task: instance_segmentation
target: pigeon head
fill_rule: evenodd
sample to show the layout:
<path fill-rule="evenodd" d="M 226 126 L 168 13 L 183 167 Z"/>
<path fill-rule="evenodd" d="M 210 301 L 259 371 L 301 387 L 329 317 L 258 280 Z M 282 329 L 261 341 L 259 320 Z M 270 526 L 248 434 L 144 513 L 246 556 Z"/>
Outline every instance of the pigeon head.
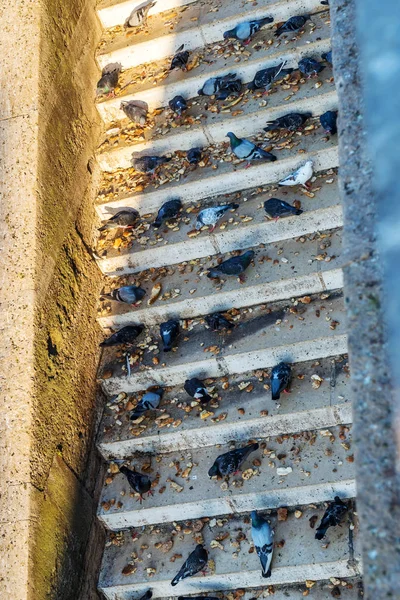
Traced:
<path fill-rule="evenodd" d="M 202 88 L 198 90 L 198 95 L 204 95 L 203 88 Z"/>
<path fill-rule="evenodd" d="M 226 39 L 227 39 L 235 37 L 235 29 L 231 29 L 233 30 L 229 30 L 225 32 L 224 31 L 223 38 Z"/>
<path fill-rule="evenodd" d="M 210 478 L 215 477 L 219 475 L 219 470 L 217 465 L 215 464 L 209 469 L 208 474 Z"/>
<path fill-rule="evenodd" d="M 251 261 L 254 257 L 255 255 L 255 252 L 252 250 L 246 252 L 242 255 L 248 257 L 250 258 Z"/>
<path fill-rule="evenodd" d="M 257 511 L 253 510 L 251 513 L 252 525 L 254 527 L 259 527 L 263 524 L 263 520 L 261 516 L 259 515 L 258 515 Z"/>

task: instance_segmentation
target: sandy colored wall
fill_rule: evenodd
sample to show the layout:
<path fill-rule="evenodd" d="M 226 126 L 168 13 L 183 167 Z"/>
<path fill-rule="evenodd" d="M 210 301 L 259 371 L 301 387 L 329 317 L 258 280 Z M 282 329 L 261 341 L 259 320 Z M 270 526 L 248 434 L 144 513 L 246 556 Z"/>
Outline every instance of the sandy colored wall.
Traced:
<path fill-rule="evenodd" d="M 5 67 L 0 74 L 0 164 L 1 314 L 0 417 L 0 597 L 23 600 L 95 598 L 95 572 L 83 585 L 82 578 L 87 564 L 94 565 L 103 545 L 95 540 L 101 533 L 95 525 L 96 485 L 101 479 L 101 466 L 94 451 L 94 437 L 101 408 L 101 399 L 96 396 L 96 369 L 100 331 L 95 321 L 95 308 L 101 283 L 100 274 L 89 252 L 94 217 L 93 196 L 96 183 L 87 166 L 99 137 L 99 120 L 93 103 L 95 85 L 98 75 L 94 60 L 94 53 L 100 34 L 92 0 L 18 0 L 0 5 L 0 49 Z"/>

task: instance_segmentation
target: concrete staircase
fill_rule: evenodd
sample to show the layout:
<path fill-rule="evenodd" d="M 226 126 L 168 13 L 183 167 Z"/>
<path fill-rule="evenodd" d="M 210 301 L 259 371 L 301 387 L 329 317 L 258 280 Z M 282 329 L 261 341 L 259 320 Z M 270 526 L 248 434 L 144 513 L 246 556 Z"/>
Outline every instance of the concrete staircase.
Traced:
<path fill-rule="evenodd" d="M 143 323 L 147 328 L 132 352 L 120 347 L 104 349 L 98 375 L 107 399 L 98 441 L 99 450 L 110 463 L 99 508 L 99 517 L 109 531 L 98 588 L 109 600 L 137 599 L 150 587 L 155 598 L 192 594 L 207 594 L 230 600 L 272 595 L 276 600 L 299 599 L 307 595 L 323 600 L 334 597 L 354 600 L 361 597 L 353 457 L 351 445 L 351 412 L 345 318 L 342 293 L 341 246 L 342 213 L 337 189 L 337 136 L 327 137 L 319 124 L 319 115 L 337 105 L 332 69 L 328 65 L 317 79 L 303 80 L 298 71 L 275 85 L 269 96 L 247 91 L 238 103 L 197 96 L 197 91 L 208 77 L 235 71 L 247 84 L 258 70 L 285 60 L 293 68 L 304 55 L 318 58 L 330 48 L 329 13 L 317 0 L 270 1 L 161 0 L 151 9 L 146 27 L 138 32 L 123 29 L 123 24 L 136 2 L 102 1 L 97 10 L 105 32 L 97 57 L 100 66 L 119 61 L 123 67 L 115 97 L 97 103 L 106 131 L 97 156 L 103 175 L 96 210 L 103 221 L 125 206 L 139 209 L 142 224 L 132 233 L 109 234 L 98 241 L 98 264 L 106 278 L 104 292 L 126 284 L 140 284 L 148 293 L 138 308 L 102 301 L 98 319 L 107 334 L 128 324 Z M 271 579 L 263 579 L 251 539 L 249 513 L 254 508 L 270 514 L 275 531 L 275 551 Z M 255 439 L 261 446 L 244 465 L 243 476 L 231 477 L 229 483 L 209 479 L 207 472 L 217 455 Z M 277 162 L 252 165 L 249 170 L 231 154 L 225 137 L 228 130 L 273 148 Z M 242 285 L 235 277 L 217 283 L 205 277 L 208 267 L 235 251 L 252 248 L 257 253 Z M 330 529 L 324 541 L 316 541 L 312 525 L 336 494 L 348 499 L 351 509 L 342 526 Z M 206 574 L 188 578 L 172 589 L 170 581 L 198 542 L 205 543 L 210 558 Z M 293 111 L 310 111 L 313 115 L 302 132 L 267 135 L 262 130 L 267 121 Z M 230 200 L 241 206 L 221 220 L 214 232 L 193 230 L 198 209 Z M 223 38 L 223 32 L 242 21 L 272 15 L 276 22 L 262 29 L 247 46 Z M 140 504 L 118 468 L 122 460 L 153 478 L 154 495 Z M 173 155 L 153 181 L 135 172 L 129 163 L 132 152 Z M 269 370 L 282 359 L 293 364 L 291 395 L 283 394 L 279 402 L 271 401 Z M 131 410 L 146 388 L 156 383 L 167 388 L 159 409 L 134 422 L 129 419 Z M 311 191 L 277 187 L 277 181 L 311 157 L 315 168 Z M 304 214 L 275 221 L 267 221 L 262 203 L 272 196 L 301 203 Z M 122 100 L 146 100 L 150 110 L 149 127 L 141 128 L 129 122 L 119 107 Z M 163 353 L 159 337 L 159 324 L 171 317 L 180 317 L 182 332 L 174 352 Z M 182 216 L 155 231 L 150 225 L 160 205 L 177 196 L 183 203 Z M 183 390 L 183 382 L 194 375 L 204 380 L 214 400 L 203 410 Z M 273 37 L 275 24 L 299 13 L 313 15 L 301 34 Z M 237 326 L 230 332 L 212 332 L 204 326 L 204 315 L 226 310 Z M 189 72 L 168 72 L 171 57 L 182 43 L 191 51 Z M 189 109 L 182 118 L 173 118 L 167 102 L 178 93 L 188 99 Z M 204 148 L 204 159 L 195 169 L 184 160 L 184 151 L 196 146 Z M 153 287 L 159 284 L 162 289 L 156 302 L 148 304 Z"/>

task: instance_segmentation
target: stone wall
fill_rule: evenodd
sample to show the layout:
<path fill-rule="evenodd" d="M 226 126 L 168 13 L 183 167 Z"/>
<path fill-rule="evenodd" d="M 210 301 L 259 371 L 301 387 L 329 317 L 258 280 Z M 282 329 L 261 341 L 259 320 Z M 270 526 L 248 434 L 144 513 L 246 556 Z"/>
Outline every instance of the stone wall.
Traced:
<path fill-rule="evenodd" d="M 17 0 L 0 6 L 0 47 L 3 63 L 0 79 L 0 194 L 1 280 L 0 443 L 0 478 L 1 559 L 0 596 L 17 600 L 51 598 L 76 600 L 81 592 L 86 600 L 92 597 L 95 575 L 87 580 L 84 593 L 82 579 L 86 563 L 94 564 L 94 553 L 103 546 L 94 542 L 98 530 L 95 523 L 96 485 L 101 479 L 101 465 L 94 451 L 94 438 L 102 402 L 96 394 L 96 371 L 100 331 L 95 319 L 101 277 L 90 252 L 94 212 L 93 201 L 96 182 L 88 167 L 99 134 L 99 121 L 93 101 L 98 72 L 93 57 L 101 33 L 92 0 Z"/>

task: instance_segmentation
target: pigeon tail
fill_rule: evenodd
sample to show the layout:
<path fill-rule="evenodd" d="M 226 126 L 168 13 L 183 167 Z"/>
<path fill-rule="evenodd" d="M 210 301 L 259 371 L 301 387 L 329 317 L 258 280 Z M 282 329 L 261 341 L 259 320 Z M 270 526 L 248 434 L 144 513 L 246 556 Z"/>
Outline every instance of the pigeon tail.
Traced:
<path fill-rule="evenodd" d="M 271 577 L 271 569 L 270 567 L 266 573 L 262 572 L 262 574 L 263 578 L 267 578 Z"/>
<path fill-rule="evenodd" d="M 318 527 L 315 534 L 315 539 L 320 540 L 322 540 L 325 535 L 327 531 L 328 527 Z"/>

